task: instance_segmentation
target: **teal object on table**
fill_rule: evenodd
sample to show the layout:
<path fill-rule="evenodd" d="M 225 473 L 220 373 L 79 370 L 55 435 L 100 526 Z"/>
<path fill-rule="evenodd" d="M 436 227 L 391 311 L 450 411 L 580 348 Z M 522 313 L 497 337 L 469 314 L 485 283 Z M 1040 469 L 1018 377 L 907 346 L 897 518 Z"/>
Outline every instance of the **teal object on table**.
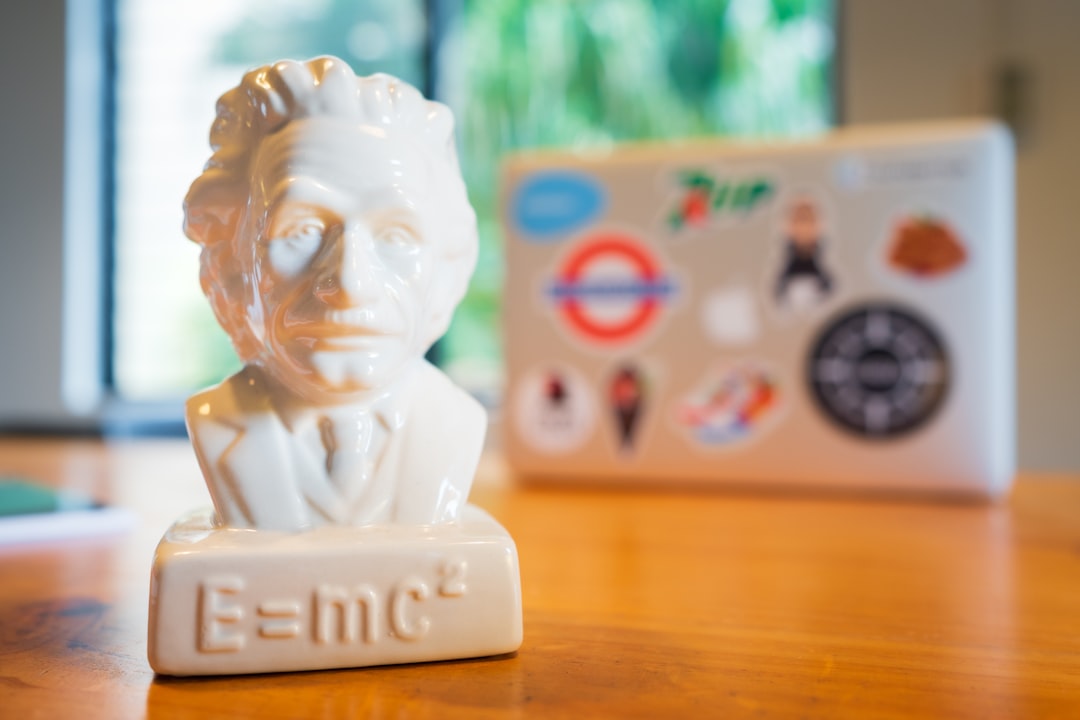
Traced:
<path fill-rule="evenodd" d="M 98 506 L 93 499 L 81 493 L 65 490 L 58 490 L 23 479 L 12 477 L 2 477 L 0 481 L 0 517 L 46 513 L 61 511 L 92 508 Z"/>

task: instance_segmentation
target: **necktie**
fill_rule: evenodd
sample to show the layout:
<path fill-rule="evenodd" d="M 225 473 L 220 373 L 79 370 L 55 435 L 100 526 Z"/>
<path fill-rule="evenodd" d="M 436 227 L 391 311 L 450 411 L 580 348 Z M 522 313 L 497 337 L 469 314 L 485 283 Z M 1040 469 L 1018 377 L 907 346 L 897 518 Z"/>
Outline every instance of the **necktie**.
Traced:
<path fill-rule="evenodd" d="M 332 483 L 345 502 L 349 504 L 362 493 L 372 477 L 377 451 L 374 445 L 373 420 L 371 412 L 356 412 L 333 418 L 323 417 L 320 422 L 320 429 L 327 452 L 327 473 Z"/>

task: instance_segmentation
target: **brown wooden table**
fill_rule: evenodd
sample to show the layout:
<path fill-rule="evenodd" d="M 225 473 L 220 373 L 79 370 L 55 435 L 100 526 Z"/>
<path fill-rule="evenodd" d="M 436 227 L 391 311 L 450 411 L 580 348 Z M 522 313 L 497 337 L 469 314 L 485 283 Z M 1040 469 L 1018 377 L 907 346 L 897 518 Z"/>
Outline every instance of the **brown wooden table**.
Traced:
<path fill-rule="evenodd" d="M 489 659 L 368 669 L 208 679 L 155 678 L 145 659 L 149 565 L 156 541 L 177 514 L 209 501 L 190 450 L 184 442 L 0 439 L 0 474 L 15 473 L 93 491 L 138 511 L 140 527 L 122 537 L 0 549 L 0 718 L 390 717 L 394 718 L 583 717 L 1080 717 L 1080 477 L 1024 476 L 1007 503 L 992 505 L 724 492 L 575 489 L 518 486 L 496 456 L 486 457 L 473 498 L 509 528 L 519 545 L 526 639 L 518 654 Z"/>

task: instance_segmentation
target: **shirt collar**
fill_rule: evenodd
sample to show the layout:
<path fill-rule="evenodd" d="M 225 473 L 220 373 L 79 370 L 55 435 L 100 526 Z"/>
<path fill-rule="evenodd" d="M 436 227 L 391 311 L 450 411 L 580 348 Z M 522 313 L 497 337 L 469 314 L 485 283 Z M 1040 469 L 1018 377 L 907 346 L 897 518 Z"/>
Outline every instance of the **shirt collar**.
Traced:
<path fill-rule="evenodd" d="M 263 370 L 259 369 L 270 404 L 289 432 L 296 435 L 317 424 L 321 418 L 328 417 L 334 423 L 360 414 L 373 413 L 376 420 L 390 433 L 406 424 L 405 411 L 412 388 L 409 377 L 413 374 L 411 370 L 367 404 L 347 404 L 322 406 L 309 404 L 283 388 Z"/>

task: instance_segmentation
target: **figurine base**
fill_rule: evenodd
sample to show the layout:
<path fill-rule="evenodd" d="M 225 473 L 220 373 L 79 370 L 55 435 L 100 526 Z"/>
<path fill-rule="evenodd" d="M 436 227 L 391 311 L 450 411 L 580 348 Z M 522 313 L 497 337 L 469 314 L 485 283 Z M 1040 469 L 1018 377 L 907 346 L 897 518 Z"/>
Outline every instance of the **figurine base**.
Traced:
<path fill-rule="evenodd" d="M 466 506 L 460 524 L 441 526 L 324 527 L 295 534 L 213 527 L 211 510 L 192 514 L 173 525 L 158 545 L 152 573 L 150 600 L 149 661 L 155 672 L 172 675 L 218 675 L 326 669 L 466 658 L 513 652 L 522 641 L 521 592 L 516 548 L 510 536 L 493 518 L 474 506 Z"/>

